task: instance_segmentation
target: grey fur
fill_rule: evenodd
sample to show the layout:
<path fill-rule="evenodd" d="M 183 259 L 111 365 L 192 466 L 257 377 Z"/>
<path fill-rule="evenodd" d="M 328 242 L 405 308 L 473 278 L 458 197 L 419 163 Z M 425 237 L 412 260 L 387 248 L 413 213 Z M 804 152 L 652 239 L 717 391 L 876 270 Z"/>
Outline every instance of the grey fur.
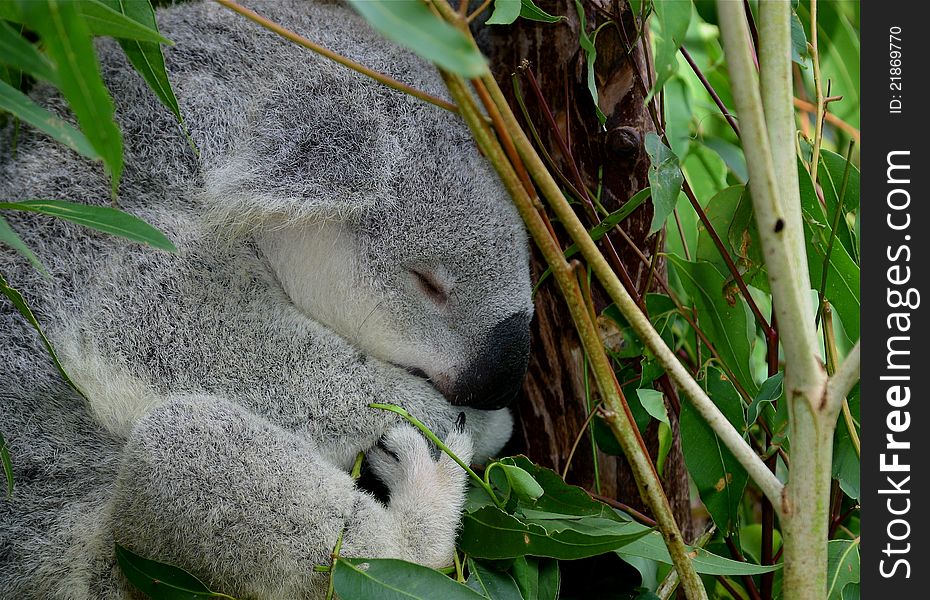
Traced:
<path fill-rule="evenodd" d="M 5 215 L 47 266 L 51 276 L 43 277 L 6 247 L 0 247 L 1 271 L 24 293 L 88 401 L 64 386 L 32 331 L 7 302 L 0 302 L 0 427 L 10 444 L 17 484 L 12 501 L 0 500 L 0 599 L 122 599 L 132 596 L 113 559 L 113 542 L 189 570 L 217 589 L 242 598 L 310 598 L 320 596 L 326 575 L 314 574 L 345 527 L 344 554 L 358 556 L 392 556 L 439 567 L 450 560 L 465 487 L 464 473 L 393 415 L 367 408 L 369 402 L 399 403 L 421 418 L 465 458 L 484 459 L 499 450 L 511 433 L 510 413 L 453 406 L 445 399 L 479 368 L 488 348 L 509 342 L 493 338 L 501 322 L 527 324 L 531 310 L 526 239 L 517 215 L 458 118 L 303 51 L 213 3 L 176 6 L 159 12 L 160 29 L 177 44 L 164 53 L 199 160 L 173 121 L 110 40 L 97 46 L 125 140 L 126 165 L 119 205 L 164 230 L 181 251 L 175 256 L 38 215 Z M 375 35 L 360 18 L 339 3 L 270 0 L 250 3 L 260 12 L 345 55 L 442 96 L 442 83 L 426 63 Z M 0 198 L 65 198 L 93 204 L 108 204 L 108 184 L 99 168 L 42 135 L 22 130 L 12 158 L 12 128 L 0 129 Z M 360 450 L 391 493 L 386 506 L 356 486 L 346 471 Z M 62 99 L 39 85 L 31 94 L 44 105 L 65 115 Z M 427 274 L 445 298 L 430 297 L 413 271 Z M 465 433 L 452 426 L 461 411 L 467 414 Z M 425 372 L 432 384 L 408 371 Z"/>

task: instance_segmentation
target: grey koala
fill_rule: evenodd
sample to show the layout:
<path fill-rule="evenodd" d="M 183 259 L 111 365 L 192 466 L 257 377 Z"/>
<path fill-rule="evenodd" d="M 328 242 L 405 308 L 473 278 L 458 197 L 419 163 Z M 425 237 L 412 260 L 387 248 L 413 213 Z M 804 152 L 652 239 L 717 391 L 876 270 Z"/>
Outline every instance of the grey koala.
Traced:
<path fill-rule="evenodd" d="M 372 402 L 398 403 L 425 422 L 463 459 L 481 461 L 499 451 L 510 435 L 513 420 L 504 406 L 517 390 L 526 368 L 531 304 L 527 241 L 519 217 L 457 116 L 389 89 L 281 39 L 213 3 L 183 5 L 159 11 L 159 27 L 177 45 L 165 49 L 167 66 L 199 157 L 111 40 L 97 46 L 125 140 L 125 167 L 119 205 L 164 230 L 180 250 L 173 255 L 38 215 L 4 215 L 49 269 L 44 277 L 6 247 L 0 248 L 1 272 L 24 293 L 86 401 L 63 383 L 33 331 L 7 302 L 0 300 L 0 426 L 13 454 L 16 488 L 11 500 L 0 499 L 0 599 L 125 598 L 133 594 L 115 564 L 114 541 L 141 555 L 181 566 L 216 589 L 241 598 L 309 598 L 321 596 L 326 577 L 312 568 L 325 563 L 341 531 L 345 556 L 399 557 L 435 567 L 450 563 L 466 485 L 465 473 L 395 415 L 367 407 Z M 349 57 L 441 97 L 445 90 L 431 66 L 380 38 L 353 12 L 340 3 L 269 0 L 251 3 L 262 13 Z M 42 135 L 22 129 L 12 153 L 13 127 L 0 130 L 0 198 L 58 198 L 103 205 L 110 201 L 103 170 Z M 385 503 L 360 488 L 347 472 L 359 450 L 390 493 Z M 31 96 L 55 112 L 68 112 L 54 90 L 38 84 Z"/>

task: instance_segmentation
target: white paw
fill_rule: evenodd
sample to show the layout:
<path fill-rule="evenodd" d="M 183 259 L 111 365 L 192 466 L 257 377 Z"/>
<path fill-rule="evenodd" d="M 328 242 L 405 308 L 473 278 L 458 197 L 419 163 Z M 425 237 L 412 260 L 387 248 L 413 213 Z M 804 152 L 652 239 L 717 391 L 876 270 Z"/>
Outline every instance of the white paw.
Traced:
<path fill-rule="evenodd" d="M 403 424 L 395 427 L 386 434 L 378 445 L 367 454 L 368 461 L 375 474 L 390 489 L 392 504 L 402 496 L 410 494 L 419 495 L 440 492 L 450 487 L 455 489 L 462 488 L 467 474 L 449 455 L 442 453 L 437 461 L 432 458 L 429 443 L 420 431 L 409 425 Z M 443 443 L 466 464 L 470 463 L 473 453 L 472 436 L 456 426 Z"/>

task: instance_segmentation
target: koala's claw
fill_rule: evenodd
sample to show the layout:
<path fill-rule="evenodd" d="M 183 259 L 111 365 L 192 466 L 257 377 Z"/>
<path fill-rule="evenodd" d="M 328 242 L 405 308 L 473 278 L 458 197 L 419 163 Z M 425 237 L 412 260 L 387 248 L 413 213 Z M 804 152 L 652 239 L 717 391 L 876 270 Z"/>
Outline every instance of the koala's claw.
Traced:
<path fill-rule="evenodd" d="M 430 444 L 420 431 L 409 425 L 401 425 L 390 430 L 368 454 L 367 458 L 370 466 L 375 474 L 393 493 L 401 489 L 415 490 L 419 489 L 421 493 L 434 491 L 437 486 L 443 487 L 458 483 L 466 475 L 459 465 L 449 456 L 443 453 L 438 460 L 434 460 L 430 451 Z M 474 445 L 470 434 L 455 427 L 445 440 L 445 444 L 451 452 L 466 464 L 471 461 Z"/>

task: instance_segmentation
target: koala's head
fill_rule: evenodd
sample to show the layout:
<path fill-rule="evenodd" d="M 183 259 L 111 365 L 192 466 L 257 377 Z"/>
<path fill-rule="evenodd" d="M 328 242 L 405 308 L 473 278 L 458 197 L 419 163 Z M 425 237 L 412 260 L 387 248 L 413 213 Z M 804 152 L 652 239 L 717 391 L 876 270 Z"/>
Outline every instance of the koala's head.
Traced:
<path fill-rule="evenodd" d="M 507 404 L 518 392 L 527 367 L 532 306 L 527 237 L 519 216 L 493 170 L 479 154 L 461 118 L 322 64 L 311 79 L 280 81 L 251 116 L 247 142 L 206 173 L 208 195 L 229 218 L 260 223 L 255 234 L 258 247 L 290 302 L 304 313 L 373 356 L 426 378 L 452 403 L 493 410 Z"/>

